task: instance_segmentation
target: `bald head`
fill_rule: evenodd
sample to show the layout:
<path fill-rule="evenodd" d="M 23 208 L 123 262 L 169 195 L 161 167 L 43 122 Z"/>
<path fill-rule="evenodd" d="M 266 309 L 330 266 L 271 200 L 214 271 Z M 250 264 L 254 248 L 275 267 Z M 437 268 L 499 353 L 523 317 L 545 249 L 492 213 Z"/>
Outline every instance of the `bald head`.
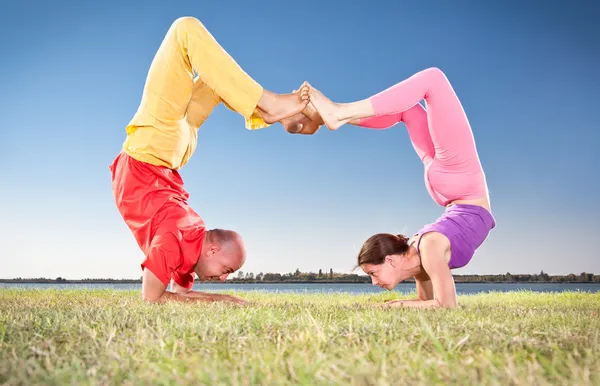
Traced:
<path fill-rule="evenodd" d="M 240 269 L 245 262 L 246 254 L 242 238 L 238 233 L 230 230 L 217 229 L 213 229 L 206 232 L 200 257 L 194 269 L 200 280 L 214 280 L 218 279 L 224 281 L 228 275 Z"/>
<path fill-rule="evenodd" d="M 236 257 L 241 261 L 237 269 L 242 266 L 245 261 L 245 247 L 241 235 L 234 231 L 221 229 L 214 229 L 207 231 L 206 239 L 209 243 L 218 245 L 225 256 Z"/>

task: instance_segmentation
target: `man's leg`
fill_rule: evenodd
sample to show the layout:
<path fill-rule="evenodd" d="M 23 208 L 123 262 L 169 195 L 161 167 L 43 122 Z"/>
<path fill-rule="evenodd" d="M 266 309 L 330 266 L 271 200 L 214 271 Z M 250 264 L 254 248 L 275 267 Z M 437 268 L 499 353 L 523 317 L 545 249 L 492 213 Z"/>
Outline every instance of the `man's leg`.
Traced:
<path fill-rule="evenodd" d="M 269 123 L 302 111 L 307 102 L 302 102 L 298 94 L 275 94 L 266 90 L 248 75 L 221 46 L 198 19 L 191 17 L 183 17 L 176 20 L 169 29 L 154 58 L 148 73 L 140 107 L 132 124 L 151 124 L 155 120 L 166 122 L 178 121 L 185 116 L 194 86 L 194 70 L 202 81 L 232 109 L 248 119 L 256 115 L 256 109 L 260 112 L 262 117 Z"/>
<path fill-rule="evenodd" d="M 164 122 L 176 122 L 185 116 L 194 86 L 194 69 L 203 82 L 242 115 L 248 117 L 252 114 L 263 91 L 261 86 L 249 77 L 221 47 L 198 20 L 190 17 L 184 17 L 178 19 L 172 24 L 157 51 L 149 69 L 139 110 L 134 121 L 139 117 L 140 123 L 152 125 L 152 119 Z"/>
<path fill-rule="evenodd" d="M 196 78 L 191 98 L 188 105 L 186 113 L 186 118 L 190 126 L 194 128 L 200 127 L 209 116 L 217 105 L 222 102 L 221 98 L 206 84 L 198 78 Z"/>

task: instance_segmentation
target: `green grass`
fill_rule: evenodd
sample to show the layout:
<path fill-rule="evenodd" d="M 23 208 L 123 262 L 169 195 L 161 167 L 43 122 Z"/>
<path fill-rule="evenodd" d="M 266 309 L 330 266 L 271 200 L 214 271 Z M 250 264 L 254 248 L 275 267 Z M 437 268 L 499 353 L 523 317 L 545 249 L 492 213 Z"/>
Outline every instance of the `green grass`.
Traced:
<path fill-rule="evenodd" d="M 239 307 L 220 304 L 178 304 L 156 305 L 143 304 L 137 291 L 97 290 L 6 290 L 0 290 L 0 384 L 15 385 L 113 384 L 117 385 L 216 384 L 248 385 L 252 384 L 357 385 L 419 384 L 566 385 L 600 384 L 600 294 L 570 293 L 539 294 L 524 292 L 482 294 L 459 297 L 460 307 L 454 310 L 375 309 L 369 305 L 397 296 L 393 293 L 369 295 L 329 294 L 293 294 L 250 292 L 228 292 L 256 302 L 251 306 Z"/>

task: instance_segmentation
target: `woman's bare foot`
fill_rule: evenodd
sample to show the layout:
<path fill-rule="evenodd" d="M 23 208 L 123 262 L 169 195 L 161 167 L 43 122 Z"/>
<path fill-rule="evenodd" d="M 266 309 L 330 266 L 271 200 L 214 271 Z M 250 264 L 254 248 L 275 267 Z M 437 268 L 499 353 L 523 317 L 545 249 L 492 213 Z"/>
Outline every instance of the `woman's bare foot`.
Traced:
<path fill-rule="evenodd" d="M 310 89 L 309 94 L 310 101 L 320 115 L 326 126 L 331 130 L 336 130 L 343 125 L 349 122 L 350 118 L 343 116 L 343 107 L 339 104 L 333 102 L 323 95 L 320 91 L 309 85 L 308 85 Z"/>
<path fill-rule="evenodd" d="M 324 122 L 317 110 L 315 108 L 313 104 L 309 101 L 306 107 L 301 113 L 308 118 L 314 123 L 319 126 L 324 125 Z M 302 94 L 308 94 L 310 90 L 310 86 L 308 82 L 305 81 L 299 88 Z M 293 92 L 297 92 L 299 90 L 293 90 Z"/>
<path fill-rule="evenodd" d="M 265 89 L 257 106 L 262 118 L 267 124 L 271 124 L 300 113 L 301 111 L 305 109 L 308 103 L 308 88 L 304 87 L 298 92 L 287 94 L 275 94 Z"/>
<path fill-rule="evenodd" d="M 302 112 L 302 114 L 308 118 L 316 124 L 320 126 L 325 124 L 322 118 L 319 113 L 311 102 L 309 102 L 307 106 Z"/>

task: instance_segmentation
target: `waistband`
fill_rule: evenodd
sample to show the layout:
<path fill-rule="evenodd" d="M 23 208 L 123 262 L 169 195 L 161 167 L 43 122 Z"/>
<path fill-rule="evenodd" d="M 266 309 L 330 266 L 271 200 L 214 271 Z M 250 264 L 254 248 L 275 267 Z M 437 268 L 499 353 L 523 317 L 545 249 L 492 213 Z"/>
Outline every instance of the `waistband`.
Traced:
<path fill-rule="evenodd" d="M 477 215 L 481 216 L 489 227 L 489 229 L 495 228 L 496 224 L 495 218 L 492 213 L 482 206 L 471 204 L 457 203 L 459 204 L 454 204 L 446 208 L 445 213 L 446 216 L 455 213 L 465 213 Z"/>

